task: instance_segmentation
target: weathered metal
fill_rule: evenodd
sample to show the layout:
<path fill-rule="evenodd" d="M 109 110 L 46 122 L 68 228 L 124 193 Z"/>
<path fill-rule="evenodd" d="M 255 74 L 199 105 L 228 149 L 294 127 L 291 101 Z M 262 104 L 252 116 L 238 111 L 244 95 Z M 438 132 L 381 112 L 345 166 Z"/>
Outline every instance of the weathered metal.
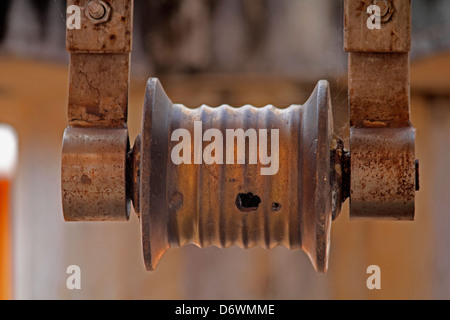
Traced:
<path fill-rule="evenodd" d="M 344 150 L 342 141 L 334 135 L 329 89 L 327 81 L 320 81 L 305 105 L 294 105 L 286 109 L 224 106 L 213 108 L 207 106 L 191 109 L 171 102 L 157 79 L 151 78 L 147 85 L 141 134 L 137 138 L 133 148 L 128 147 L 127 110 L 132 23 L 132 1 L 120 0 L 93 1 L 69 0 L 68 4 L 80 5 L 85 11 L 82 30 L 67 30 L 67 49 L 71 54 L 69 104 L 69 125 L 64 134 L 62 165 L 62 185 L 64 216 L 67 221 L 94 220 L 128 220 L 130 199 L 141 222 L 144 259 L 147 270 L 153 270 L 168 248 L 193 243 L 201 247 L 210 246 L 228 247 L 233 245 L 250 248 L 256 245 L 271 248 L 279 245 L 305 250 L 318 272 L 327 271 L 331 223 L 340 213 L 341 205 L 347 197 L 351 198 L 350 216 L 410 220 L 414 218 L 414 194 L 418 186 L 418 166 L 414 156 L 414 131 L 409 116 L 410 0 L 381 1 L 382 29 L 373 30 L 366 27 L 367 9 L 374 1 L 347 0 L 345 7 L 345 45 L 349 55 L 349 90 L 351 135 L 350 139 L 351 151 Z M 267 174 L 267 163 L 276 161 L 276 171 Z M 231 145 L 228 134 L 240 129 L 241 139 L 231 134 Z M 245 146 L 242 150 L 235 144 L 235 138 Z M 179 160 L 173 160 L 174 150 L 178 150 Z M 177 149 L 182 139 L 186 148 Z"/>
<path fill-rule="evenodd" d="M 345 0 L 344 15 L 344 47 L 347 52 L 366 52 L 370 53 L 393 52 L 409 52 L 411 48 L 411 0 Z M 372 5 L 378 5 L 382 11 L 381 14 L 381 29 L 371 29 L 367 28 L 368 15 L 367 10 Z M 386 2 L 389 10 L 383 12 L 386 8 L 384 2 Z"/>
<path fill-rule="evenodd" d="M 71 127 L 65 130 L 63 141 L 62 165 L 63 207 L 65 221 L 121 221 L 128 220 L 130 203 L 127 197 L 126 178 L 127 169 L 126 164 L 126 153 L 123 151 L 128 149 L 128 134 L 126 128 L 91 128 Z"/>
<path fill-rule="evenodd" d="M 189 109 L 181 105 L 171 103 L 157 79 L 150 79 L 147 88 L 142 131 L 134 150 L 139 148 L 139 158 L 134 158 L 133 162 L 137 168 L 140 194 L 138 210 L 141 222 L 145 265 L 151 271 L 168 248 L 193 243 L 201 247 L 210 246 L 228 247 L 234 244 L 248 249 L 256 245 L 271 248 L 281 245 L 294 249 L 305 249 L 317 270 L 323 272 L 327 269 L 330 230 L 333 211 L 339 211 L 342 202 L 341 194 L 333 195 L 342 189 L 341 180 L 334 178 L 336 171 L 331 164 L 331 154 L 335 152 L 338 145 L 334 139 L 328 83 L 321 80 L 306 105 L 294 105 L 286 109 L 278 109 L 272 106 L 261 108 L 246 106 L 239 108 L 224 106 L 213 108 L 203 106 L 197 109 Z M 250 139 L 247 144 L 246 161 L 242 164 L 194 164 L 195 156 L 189 155 L 192 164 L 176 164 L 172 161 L 171 152 L 177 143 L 170 140 L 172 133 L 179 128 L 186 128 L 192 136 L 196 135 L 194 121 L 201 122 L 203 131 L 217 129 L 225 136 L 228 129 L 257 129 L 279 129 L 279 171 L 274 175 L 261 175 L 262 164 L 249 164 L 250 150 Z M 211 142 L 202 142 L 201 152 Z M 226 142 L 222 140 L 221 144 L 225 150 Z M 192 140 L 192 151 L 196 147 Z M 341 177 L 340 167 L 337 168 Z"/>
<path fill-rule="evenodd" d="M 350 197 L 351 209 L 351 216 L 358 218 L 378 218 L 396 220 L 410 220 L 414 218 L 414 203 L 416 187 L 415 162 L 414 150 L 415 142 L 415 130 L 411 127 L 400 127 L 398 128 L 353 128 L 351 134 L 351 192 Z"/>
<path fill-rule="evenodd" d="M 388 22 L 391 18 L 395 11 L 395 8 L 392 1 L 390 0 L 374 0 L 373 2 L 374 4 L 379 6 L 380 8 L 380 12 L 381 22 L 384 23 Z"/>
<path fill-rule="evenodd" d="M 134 0 L 103 0 L 111 9 L 107 23 L 98 24 L 87 17 L 89 13 L 87 6 L 90 0 L 68 0 L 66 5 L 77 5 L 85 12 L 80 16 L 82 29 L 66 29 L 66 49 L 72 53 L 76 52 L 81 53 L 127 53 L 131 52 L 132 44 L 132 33 L 133 17 L 132 13 Z"/>
<path fill-rule="evenodd" d="M 94 24 L 98 24 L 103 23 L 108 21 L 110 16 L 111 11 L 111 7 L 105 2 L 100 0 L 91 0 L 87 5 L 87 7 L 85 13 L 89 20 L 90 19 Z"/>
<path fill-rule="evenodd" d="M 367 27 L 367 9 L 374 1 L 345 0 L 345 48 L 349 53 L 349 83 L 351 175 L 350 216 L 355 218 L 377 218 L 403 220 L 414 220 L 414 202 L 416 187 L 415 142 L 415 131 L 410 121 L 409 53 L 411 46 L 411 0 L 375 1 L 377 5 L 384 3 L 384 14 L 392 13 L 388 20 L 382 21 L 380 29 L 371 29 Z"/>
<path fill-rule="evenodd" d="M 125 127 L 127 119 L 128 91 L 129 75 L 129 54 L 95 54 L 71 53 L 70 69 L 69 106 L 68 110 L 69 126 L 86 127 Z"/>
<path fill-rule="evenodd" d="M 407 54 L 397 53 L 367 53 L 351 52 L 349 55 L 349 78 L 348 82 L 349 90 L 350 116 L 350 123 L 351 127 L 364 128 L 388 128 L 410 126 L 409 105 L 410 101 L 409 96 L 409 58 Z"/>
<path fill-rule="evenodd" d="M 66 46 L 71 55 L 69 76 L 68 127 L 64 133 L 62 163 L 62 191 L 64 215 L 65 219 L 70 221 L 89 220 L 127 220 L 129 216 L 129 200 L 127 200 L 127 154 L 129 147 L 127 125 L 127 113 L 132 25 L 132 15 L 133 1 L 125 0 L 107 0 L 103 1 L 69 0 L 67 4 L 79 6 L 86 13 L 81 15 L 81 29 L 67 29 Z M 105 11 L 101 18 L 91 18 L 91 13 L 98 17 L 102 8 L 98 6 L 105 7 Z M 107 23 L 97 24 L 100 20 Z"/>

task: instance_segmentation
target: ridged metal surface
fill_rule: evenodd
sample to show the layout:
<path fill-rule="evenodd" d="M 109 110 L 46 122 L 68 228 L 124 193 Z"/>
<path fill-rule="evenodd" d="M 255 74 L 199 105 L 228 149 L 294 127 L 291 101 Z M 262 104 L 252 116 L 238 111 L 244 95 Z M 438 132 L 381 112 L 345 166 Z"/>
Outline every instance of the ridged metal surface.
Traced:
<path fill-rule="evenodd" d="M 134 186 L 135 191 L 139 188 L 139 205 L 136 209 L 140 214 L 142 230 L 144 255 L 147 268 L 154 269 L 159 259 L 168 248 L 192 243 L 202 247 L 210 246 L 227 247 L 234 245 L 246 248 L 257 246 L 272 248 L 279 245 L 294 249 L 304 249 L 318 271 L 325 271 L 327 267 L 331 218 L 333 209 L 340 207 L 341 202 L 333 203 L 334 189 L 332 176 L 334 172 L 330 163 L 333 133 L 328 83 L 321 80 L 306 105 L 294 105 L 286 109 L 279 109 L 272 106 L 261 108 L 246 106 L 239 108 L 224 106 L 213 108 L 205 106 L 195 109 L 189 109 L 182 105 L 172 104 L 165 94 L 157 79 L 152 79 L 148 82 L 142 132 L 135 147 L 140 148 L 138 178 L 133 180 L 141 186 Z M 202 134 L 209 129 L 219 129 L 223 137 L 224 162 L 226 158 L 226 129 L 232 129 L 279 130 L 279 171 L 273 175 L 261 175 L 261 168 L 270 166 L 261 163 L 258 157 L 258 164 L 249 164 L 248 138 L 245 164 L 194 164 L 195 132 L 194 125 L 195 121 L 201 121 Z M 171 141 L 172 133 L 178 129 L 187 129 L 191 137 L 191 164 L 175 164 L 171 158 L 171 151 L 180 141 Z M 260 198 L 259 206 L 252 208 L 241 208 L 235 203 L 239 195 L 249 195 Z M 202 142 L 201 151 L 212 142 Z M 271 145 L 270 138 L 267 145 Z"/>
<path fill-rule="evenodd" d="M 295 106 L 282 110 L 269 106 L 259 109 L 249 106 L 234 108 L 227 106 L 212 108 L 205 106 L 192 110 L 180 105 L 173 105 L 171 131 L 177 128 L 188 128 L 194 138 L 193 121 L 203 121 L 203 131 L 212 128 L 219 129 L 226 138 L 226 129 L 241 128 L 245 131 L 249 129 L 279 129 L 280 141 L 289 143 L 280 143 L 279 156 L 280 166 L 277 174 L 272 176 L 261 176 L 262 163 L 249 164 L 248 149 L 246 153 L 246 164 L 219 164 L 205 165 L 185 164 L 168 166 L 167 180 L 171 182 L 167 191 L 169 201 L 170 231 L 170 245 L 182 245 L 194 243 L 202 247 L 213 245 L 224 247 L 236 245 L 246 248 L 257 246 L 272 248 L 278 245 L 294 248 L 301 248 L 301 233 L 302 223 L 298 205 L 303 202 L 300 185 L 302 177 L 299 168 L 302 161 L 300 132 L 302 119 L 303 106 Z M 239 194 L 250 194 L 260 197 L 261 201 L 256 210 L 244 212 L 237 208 L 235 201 Z M 204 147 L 210 142 L 203 142 Z M 172 147 L 177 143 L 171 142 Z"/>

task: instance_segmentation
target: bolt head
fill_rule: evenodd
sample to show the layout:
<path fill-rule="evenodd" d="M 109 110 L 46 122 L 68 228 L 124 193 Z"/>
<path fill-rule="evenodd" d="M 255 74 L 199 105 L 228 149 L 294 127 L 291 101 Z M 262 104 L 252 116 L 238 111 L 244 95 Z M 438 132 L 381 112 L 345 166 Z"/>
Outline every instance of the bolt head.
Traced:
<path fill-rule="evenodd" d="M 91 0 L 87 5 L 85 11 L 86 17 L 94 24 L 100 24 L 108 21 L 110 17 L 111 13 L 111 8 L 107 2 L 99 0 Z"/>
<path fill-rule="evenodd" d="M 375 5 L 379 6 L 380 10 L 381 22 L 384 23 L 388 22 L 391 18 L 395 10 L 393 3 L 391 0 L 375 0 L 374 3 Z"/>

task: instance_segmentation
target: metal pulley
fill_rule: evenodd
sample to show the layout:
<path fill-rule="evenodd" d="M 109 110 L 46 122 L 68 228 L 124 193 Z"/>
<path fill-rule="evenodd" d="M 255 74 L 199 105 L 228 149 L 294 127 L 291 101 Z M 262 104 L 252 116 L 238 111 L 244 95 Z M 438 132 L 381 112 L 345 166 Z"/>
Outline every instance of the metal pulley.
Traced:
<path fill-rule="evenodd" d="M 304 249 L 318 271 L 325 271 L 327 267 L 331 219 L 339 213 L 342 200 L 342 158 L 336 154 L 343 155 L 342 150 L 336 150 L 341 145 L 334 136 L 328 82 L 320 81 L 310 99 L 303 105 L 294 105 L 286 109 L 278 109 L 272 106 L 257 108 L 250 106 L 235 108 L 228 106 L 213 108 L 203 106 L 197 109 L 190 109 L 180 105 L 174 105 L 166 95 L 157 79 L 150 79 L 147 86 L 142 131 L 132 153 L 134 192 L 136 212 L 140 215 L 145 263 L 148 269 L 153 270 L 167 248 L 193 243 L 201 247 L 210 246 L 227 247 L 235 245 L 245 248 L 256 246 L 271 248 L 280 245 L 295 249 Z M 267 156 L 270 151 L 271 157 L 270 163 L 261 159 Z M 183 154 L 184 162 L 178 161 L 179 152 Z M 184 146 L 183 151 L 176 147 L 180 144 Z"/>
<path fill-rule="evenodd" d="M 393 54 L 379 53 L 366 55 L 354 42 L 346 40 L 346 49 L 351 52 L 349 89 L 351 113 L 351 152 L 344 150 L 342 141 L 334 134 L 331 104 L 328 82 L 320 80 L 307 103 L 282 109 L 271 106 L 256 108 L 249 105 L 237 108 L 224 105 L 216 108 L 205 106 L 193 109 L 171 102 L 157 79 L 151 77 L 147 84 L 141 132 L 131 149 L 126 126 L 132 1 L 112 0 L 99 3 L 110 6 L 108 21 L 80 30 L 68 30 L 67 46 L 71 54 L 69 109 L 69 126 L 64 134 L 62 165 L 62 183 L 64 216 L 67 221 L 106 220 L 128 220 L 131 201 L 140 219 L 145 266 L 152 271 L 167 249 L 192 243 L 201 247 L 210 246 L 226 247 L 237 245 L 244 248 L 285 246 L 292 249 L 304 249 L 318 272 L 327 271 L 331 222 L 339 215 L 342 203 L 350 196 L 351 216 L 411 220 L 414 216 L 414 195 L 417 183 L 414 153 L 414 130 L 409 121 L 408 76 L 408 53 Z M 355 0 L 346 1 L 346 25 L 361 29 L 355 33 L 360 37 L 364 32 L 366 13 L 355 7 Z M 397 0 L 389 7 L 390 12 L 398 12 L 407 1 Z M 85 15 L 81 23 L 93 25 L 92 15 Z M 99 8 L 91 1 L 85 1 L 84 8 Z M 395 13 L 389 19 L 402 26 Z M 383 58 L 392 64 L 380 69 Z M 374 95 L 369 95 L 368 78 Z M 69 4 L 84 2 L 68 0 Z M 352 10 L 362 11 L 356 16 Z M 367 78 L 364 72 L 373 72 Z"/>

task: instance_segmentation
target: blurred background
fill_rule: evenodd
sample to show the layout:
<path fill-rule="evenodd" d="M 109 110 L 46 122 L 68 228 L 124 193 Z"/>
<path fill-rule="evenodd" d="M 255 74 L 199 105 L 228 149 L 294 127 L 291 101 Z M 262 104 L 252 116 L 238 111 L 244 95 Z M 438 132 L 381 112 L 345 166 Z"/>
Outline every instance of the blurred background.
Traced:
<path fill-rule="evenodd" d="M 316 274 L 304 252 L 278 248 L 269 251 L 259 248 L 248 250 L 187 247 L 169 250 L 154 273 L 145 271 L 141 250 L 139 222 L 133 211 L 128 223 L 67 223 L 63 221 L 60 185 L 60 167 L 62 135 L 67 122 L 68 74 L 68 54 L 65 50 L 65 0 L 1 0 L 0 8 L 0 298 L 29 299 L 375 299 L 450 299 L 450 168 L 450 0 L 413 0 L 413 50 L 411 54 L 411 110 L 413 123 L 417 129 L 417 156 L 420 160 L 421 190 L 416 195 L 416 222 L 349 221 L 347 201 L 340 217 L 332 225 L 330 269 L 326 275 Z M 193 107 L 203 104 L 214 106 L 226 103 L 237 106 L 248 103 L 260 106 L 271 104 L 281 107 L 304 103 L 318 80 L 326 79 L 330 82 L 336 131 L 348 143 L 347 56 L 343 49 L 343 2 L 334 0 L 138 0 L 135 4 L 132 74 L 129 102 L 129 129 L 132 142 L 139 132 L 146 78 L 159 77 L 172 100 Z M 374 264 L 381 267 L 381 290 L 369 291 L 366 286 L 366 267 Z M 66 268 L 73 264 L 81 266 L 82 290 L 68 290 Z"/>

